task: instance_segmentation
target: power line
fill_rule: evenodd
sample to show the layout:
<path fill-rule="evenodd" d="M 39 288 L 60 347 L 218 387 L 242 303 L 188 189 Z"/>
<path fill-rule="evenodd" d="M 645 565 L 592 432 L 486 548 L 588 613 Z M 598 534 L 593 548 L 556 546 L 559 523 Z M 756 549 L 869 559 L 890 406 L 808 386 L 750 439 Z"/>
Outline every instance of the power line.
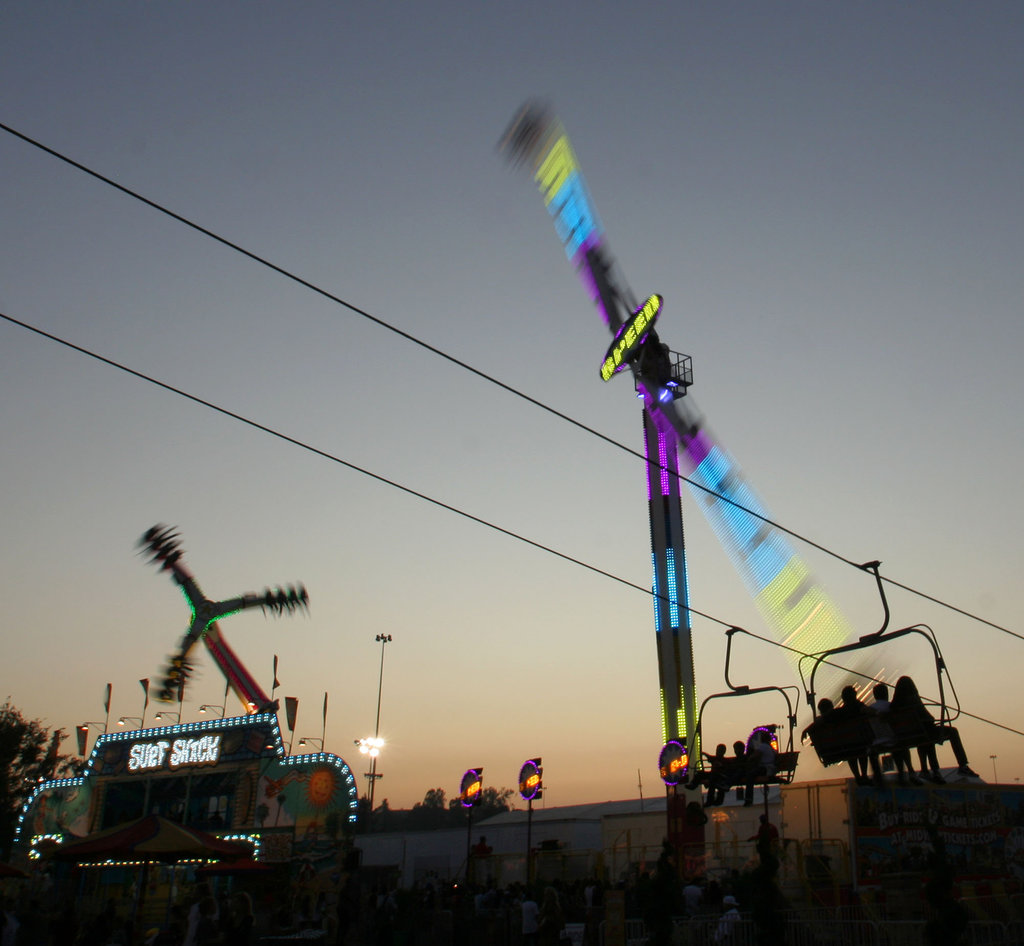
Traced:
<path fill-rule="evenodd" d="M 228 239 L 150 199 L 4 123 L 0 123 L 0 129 L 126 195 L 140 202 L 286 278 L 443 359 L 646 463 L 656 463 L 637 450 L 628 446 L 423 340 Z M 682 474 L 677 475 L 692 488 L 707 493 L 800 542 L 860 571 L 860 564 L 801 533 L 789 528 Z M 882 575 L 882 580 L 893 586 L 967 618 L 1024 641 L 1024 635 L 943 600 Z M 38 331 L 24 323 L 18 322 L 21 326 Z"/>
<path fill-rule="evenodd" d="M 0 311 L 1 319 L 199 405 L 391 487 L 542 551 L 640 592 L 649 597 L 655 597 L 654 591 L 511 530 L 353 463 L 259 422 L 186 391 Z M 748 636 L 795 655 L 807 658 L 815 656 L 783 643 L 745 630 Z M 1024 732 L 986 718 L 967 712 L 957 707 L 961 714 L 1017 735 L 1024 736 Z M 687 612 L 730 629 L 735 625 L 689 606 Z M 826 659 L 822 663 L 856 676 L 873 679 L 867 674 Z"/>
<path fill-rule="evenodd" d="M 608 571 L 550 547 L 518 533 L 351 462 L 227 408 L 188 392 L 7 314 L 0 311 L 1 319 L 179 396 L 330 461 L 500 533 L 622 584 L 653 596 L 652 590 Z M 727 627 L 729 623 L 693 610 L 694 613 Z"/>

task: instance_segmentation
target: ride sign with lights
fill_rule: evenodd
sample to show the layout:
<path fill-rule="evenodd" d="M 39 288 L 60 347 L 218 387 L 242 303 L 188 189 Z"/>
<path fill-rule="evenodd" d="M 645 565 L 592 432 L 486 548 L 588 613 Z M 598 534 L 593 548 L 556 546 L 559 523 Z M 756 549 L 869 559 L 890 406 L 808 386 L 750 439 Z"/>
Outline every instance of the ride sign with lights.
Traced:
<path fill-rule="evenodd" d="M 747 749 L 754 743 L 758 741 L 767 742 L 777 754 L 780 750 L 780 743 L 776 726 L 771 724 L 765 724 L 754 728 L 750 734 L 746 743 Z"/>
<path fill-rule="evenodd" d="M 541 758 L 529 759 L 522 765 L 519 775 L 519 793 L 524 800 L 531 801 L 540 797 L 542 790 L 542 777 Z"/>
<path fill-rule="evenodd" d="M 607 381 L 629 364 L 646 339 L 662 307 L 663 298 L 655 293 L 647 299 L 618 330 L 607 352 L 600 369 L 601 380 Z"/>
<path fill-rule="evenodd" d="M 689 764 L 687 749 L 680 742 L 673 740 L 664 744 L 659 757 L 659 774 L 666 785 L 677 786 L 684 783 L 688 774 Z"/>
<path fill-rule="evenodd" d="M 477 806 L 482 799 L 482 768 L 470 768 L 464 773 L 460 786 L 460 803 L 465 808 L 471 808 Z"/>

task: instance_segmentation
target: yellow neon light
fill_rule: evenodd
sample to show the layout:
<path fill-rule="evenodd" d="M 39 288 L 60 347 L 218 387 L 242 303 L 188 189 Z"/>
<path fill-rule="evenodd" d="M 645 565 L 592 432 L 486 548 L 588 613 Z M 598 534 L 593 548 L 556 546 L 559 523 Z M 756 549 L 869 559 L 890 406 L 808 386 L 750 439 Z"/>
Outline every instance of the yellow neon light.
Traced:
<path fill-rule="evenodd" d="M 557 139 L 544 159 L 535 175 L 536 180 L 542 192 L 545 205 L 549 205 L 567 179 L 578 167 L 574 153 L 566 135 L 563 134 Z"/>
<path fill-rule="evenodd" d="M 624 363 L 633 353 L 637 343 L 652 324 L 661 307 L 662 297 L 656 294 L 650 296 L 625 326 L 620 335 L 613 342 L 600 369 L 601 379 L 607 381 L 620 370 Z"/>
<path fill-rule="evenodd" d="M 781 631 L 784 644 L 802 653 L 816 653 L 841 644 L 852 636 L 852 628 L 820 589 L 808 581 L 809 574 L 805 565 L 795 558 L 790 560 L 757 597 L 757 602 L 764 613 L 770 616 Z"/>

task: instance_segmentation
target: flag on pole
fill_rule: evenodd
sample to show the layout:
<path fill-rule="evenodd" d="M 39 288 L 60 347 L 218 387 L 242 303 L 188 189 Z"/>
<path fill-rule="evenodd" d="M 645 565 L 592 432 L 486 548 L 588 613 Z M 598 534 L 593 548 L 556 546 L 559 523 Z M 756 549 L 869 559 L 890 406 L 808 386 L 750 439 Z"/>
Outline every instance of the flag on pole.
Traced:
<path fill-rule="evenodd" d="M 285 696 L 285 701 L 287 728 L 290 732 L 294 733 L 296 722 L 298 702 L 298 698 Z"/>
<path fill-rule="evenodd" d="M 323 718 L 324 728 L 326 725 L 327 712 L 328 704 L 328 694 L 326 691 L 325 693 L 323 705 Z"/>
<path fill-rule="evenodd" d="M 104 711 L 109 715 L 111 699 L 112 691 L 112 684 L 108 683 L 106 687 L 106 694 L 104 702 Z"/>
<path fill-rule="evenodd" d="M 278 663 L 278 656 L 275 654 L 273 658 L 273 673 L 272 694 L 281 684 L 277 677 Z"/>
<path fill-rule="evenodd" d="M 46 758 L 45 767 L 45 774 L 50 778 L 54 777 L 55 772 L 58 760 L 58 752 L 60 743 L 64 737 L 64 730 L 58 729 L 53 732 Z"/>
<path fill-rule="evenodd" d="M 139 682 L 144 692 L 144 697 L 143 720 L 145 717 L 146 711 L 148 707 L 149 697 L 149 678 L 142 678 Z"/>

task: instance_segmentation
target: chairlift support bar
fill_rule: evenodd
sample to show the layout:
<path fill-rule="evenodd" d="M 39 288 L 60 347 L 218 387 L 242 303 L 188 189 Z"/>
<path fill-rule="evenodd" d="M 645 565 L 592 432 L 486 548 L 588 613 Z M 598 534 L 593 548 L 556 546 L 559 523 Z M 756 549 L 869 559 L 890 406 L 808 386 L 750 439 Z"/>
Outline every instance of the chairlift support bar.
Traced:
<path fill-rule="evenodd" d="M 760 693 L 778 692 L 782 695 L 787 707 L 788 740 L 785 752 L 793 751 L 793 741 L 796 724 L 796 715 L 793 704 L 799 702 L 799 688 L 794 685 L 753 687 L 746 685 L 732 684 L 730 677 L 730 668 L 733 640 L 733 636 L 738 633 L 749 634 L 745 629 L 735 626 L 726 630 L 727 642 L 726 652 L 725 681 L 730 690 L 711 694 L 702 701 L 697 716 L 693 739 L 687 747 L 688 755 L 694 767 L 703 770 L 703 761 L 700 749 L 702 742 L 702 727 L 706 705 L 716 699 L 754 695 Z M 791 700 L 788 691 L 794 691 L 796 698 Z"/>
<path fill-rule="evenodd" d="M 920 625 L 915 625 L 887 633 L 877 632 L 867 635 L 852 643 L 801 658 L 799 666 L 801 680 L 804 685 L 806 699 L 814 717 L 817 718 L 817 704 L 814 680 L 818 669 L 821 664 L 840 654 L 861 650 L 887 643 L 910 634 L 919 634 L 927 640 L 934 656 L 939 694 L 938 703 L 941 713 L 941 722 L 946 725 L 953 717 L 949 715 L 945 701 L 945 689 L 942 676 L 946 673 L 946 665 L 933 633 L 930 629 Z M 803 661 L 813 659 L 814 663 L 808 679 L 804 678 Z"/>
<path fill-rule="evenodd" d="M 943 675 L 946 671 L 946 665 L 933 631 L 922 625 L 911 626 L 887 633 L 890 617 L 890 612 L 880 572 L 881 561 L 871 561 L 858 566 L 863 570 L 871 572 L 875 578 L 883 609 L 883 623 L 879 630 L 862 636 L 854 642 L 801 657 L 797 665 L 806 698 L 813 717 L 817 719 L 817 702 L 814 682 L 817 671 L 821 664 L 840 654 L 869 648 L 914 633 L 926 637 L 934 656 L 939 694 L 938 704 L 942 723 L 948 723 L 952 718 L 947 710 Z M 804 674 L 804 662 L 808 660 L 814 660 L 813 666 L 808 679 Z"/>

